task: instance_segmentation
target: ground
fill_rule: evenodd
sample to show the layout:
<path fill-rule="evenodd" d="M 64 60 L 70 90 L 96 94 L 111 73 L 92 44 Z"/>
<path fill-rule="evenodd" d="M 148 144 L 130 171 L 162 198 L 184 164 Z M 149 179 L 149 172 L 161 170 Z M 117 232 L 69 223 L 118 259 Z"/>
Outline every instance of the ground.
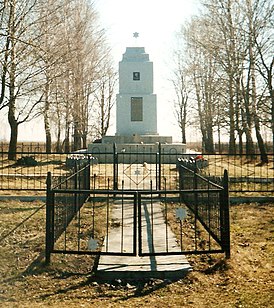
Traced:
<path fill-rule="evenodd" d="M 198 256 L 189 258 L 194 270 L 185 277 L 176 281 L 166 280 L 122 281 L 113 279 L 113 281 L 96 281 L 91 270 L 93 265 L 93 258 L 85 256 L 54 256 L 49 266 L 44 265 L 45 205 L 39 202 L 0 201 L 0 256 L 1 260 L 0 273 L 0 307 L 149 307 L 274 307 L 274 268 L 273 264 L 274 256 L 274 204 L 250 204 L 232 205 L 231 210 L 231 259 L 225 260 L 222 255 Z"/>

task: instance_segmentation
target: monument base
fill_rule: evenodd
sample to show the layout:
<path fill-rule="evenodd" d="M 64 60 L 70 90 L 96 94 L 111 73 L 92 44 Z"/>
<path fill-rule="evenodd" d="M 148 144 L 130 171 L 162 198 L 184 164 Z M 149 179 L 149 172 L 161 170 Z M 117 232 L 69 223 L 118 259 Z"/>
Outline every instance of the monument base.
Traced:
<path fill-rule="evenodd" d="M 99 163 L 112 163 L 114 159 L 114 143 L 115 145 L 115 150 L 119 157 L 123 157 L 122 161 L 125 163 L 141 163 L 145 162 L 150 163 L 156 163 L 158 159 L 157 156 L 161 152 L 161 164 L 169 163 L 176 164 L 178 157 L 182 157 L 186 152 L 186 145 L 181 143 L 172 143 L 172 137 L 152 135 L 137 135 L 133 136 L 105 136 L 102 141 L 102 143 L 93 143 L 88 145 L 88 153 L 97 158 Z"/>
<path fill-rule="evenodd" d="M 150 135 L 143 135 L 133 134 L 135 135 L 131 135 L 119 136 L 120 135 L 112 136 L 104 136 L 102 139 L 102 143 L 105 144 L 114 144 L 112 143 L 121 144 L 149 144 L 160 143 L 162 144 L 167 143 L 171 144 L 172 142 L 172 136 L 168 136 Z"/>

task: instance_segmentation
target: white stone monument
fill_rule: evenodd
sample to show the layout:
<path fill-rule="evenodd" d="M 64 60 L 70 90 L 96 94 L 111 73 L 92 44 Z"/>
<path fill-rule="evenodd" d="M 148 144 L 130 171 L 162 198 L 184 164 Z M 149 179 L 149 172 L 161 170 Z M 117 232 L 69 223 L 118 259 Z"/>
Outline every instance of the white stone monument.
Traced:
<path fill-rule="evenodd" d="M 157 97 L 154 92 L 153 81 L 153 63 L 149 58 L 149 54 L 146 53 L 144 47 L 127 47 L 122 59 L 119 63 L 119 92 L 116 96 L 116 132 L 115 136 L 104 136 L 102 139 L 102 146 L 112 146 L 115 142 L 118 148 L 125 149 L 127 144 L 129 145 L 136 144 L 151 145 L 160 143 L 164 146 L 175 150 L 181 153 L 185 153 L 185 145 L 181 144 L 172 144 L 172 136 L 159 136 L 157 129 Z M 99 146 L 98 143 L 89 145 L 88 152 L 92 153 L 95 146 L 97 151 Z M 139 35 L 136 31 L 133 35 L 137 40 Z"/>
<path fill-rule="evenodd" d="M 116 98 L 116 135 L 121 136 L 138 134 L 139 135 L 157 135 L 157 101 L 156 94 L 153 93 L 153 64 L 149 59 L 149 55 L 145 51 L 144 47 L 127 47 L 122 60 L 119 64 L 119 93 Z"/>

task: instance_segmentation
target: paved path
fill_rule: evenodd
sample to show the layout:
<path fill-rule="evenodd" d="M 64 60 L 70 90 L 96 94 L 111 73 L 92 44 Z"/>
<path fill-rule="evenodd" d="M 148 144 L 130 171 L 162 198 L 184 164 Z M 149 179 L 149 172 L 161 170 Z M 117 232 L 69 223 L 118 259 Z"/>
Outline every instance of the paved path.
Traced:
<path fill-rule="evenodd" d="M 101 254 L 97 271 L 97 277 L 104 279 L 129 278 L 131 279 L 150 278 L 164 278 L 175 279 L 184 276 L 191 268 L 184 255 L 147 256 L 124 256 L 102 255 Z M 141 208 L 141 233 L 142 253 L 165 252 L 176 252 L 180 251 L 175 238 L 169 227 L 165 224 L 160 203 L 148 204 L 143 202 Z M 102 251 L 125 253 L 132 253 L 134 243 L 133 236 L 134 232 L 133 223 L 133 205 L 129 202 L 122 205 L 121 202 L 116 202 L 113 207 L 111 216 L 115 226 L 109 230 L 109 235 L 105 239 L 104 245 Z M 138 233 L 137 235 L 137 252 L 138 250 Z"/>

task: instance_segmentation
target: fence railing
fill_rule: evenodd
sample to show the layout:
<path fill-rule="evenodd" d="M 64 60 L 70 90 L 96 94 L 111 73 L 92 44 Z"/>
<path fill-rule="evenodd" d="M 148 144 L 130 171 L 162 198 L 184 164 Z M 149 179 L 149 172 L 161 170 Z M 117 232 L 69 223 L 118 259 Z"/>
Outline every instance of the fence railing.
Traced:
<path fill-rule="evenodd" d="M 190 154 L 190 156 L 179 159 L 178 164 L 182 163 L 188 168 L 194 171 L 197 170 L 199 174 L 215 183 L 219 182 L 225 170 L 227 170 L 229 174 L 229 191 L 231 195 L 239 196 L 245 193 L 253 193 L 254 195 L 258 192 L 260 196 L 273 196 L 274 190 L 274 154 L 268 154 L 269 163 L 261 164 L 260 155 L 253 155 L 253 159 L 248 159 L 246 155 L 233 154 L 205 154 L 195 156 Z"/>
<path fill-rule="evenodd" d="M 57 240 L 66 229 L 71 221 L 89 197 L 89 193 L 87 192 L 90 188 L 90 165 L 89 161 L 84 163 L 80 161 L 75 160 L 73 173 L 67 176 L 52 177 L 51 172 L 48 172 L 47 179 L 47 188 L 46 211 L 46 258 L 48 261 L 50 251 Z M 80 194 L 79 191 L 85 191 Z"/>
<path fill-rule="evenodd" d="M 189 169 L 189 163 L 185 161 L 178 165 L 180 180 L 180 189 L 182 192 L 182 200 L 197 217 L 199 221 L 213 238 L 221 245 L 225 252 L 227 257 L 229 257 L 230 253 L 229 206 L 228 172 L 225 169 L 223 176 L 218 178 L 218 184 L 204 177 L 197 173 L 197 168 Z"/>
<path fill-rule="evenodd" d="M 227 187 L 212 186 L 198 189 L 171 190 L 153 190 L 151 184 L 151 190 L 141 191 L 105 190 L 54 190 L 53 194 L 48 194 L 47 209 L 47 230 L 46 261 L 50 262 L 51 253 L 95 255 L 99 254 L 122 255 L 138 255 L 143 256 L 193 254 L 218 253 L 225 253 L 226 257 L 230 258 L 229 213 L 229 207 Z M 78 211 L 71 210 L 72 217 L 66 213 L 72 208 L 70 201 L 66 206 L 58 202 L 60 194 L 69 198 L 73 194 L 89 194 L 90 198 L 83 206 L 77 207 Z M 161 216 L 165 222 L 161 235 L 161 245 L 153 243 L 155 231 L 159 236 L 158 223 Z M 171 244 L 169 235 L 172 229 L 176 236 L 178 245 Z M 110 235 L 110 231 L 115 227 L 115 241 Z M 147 242 L 147 233 L 151 233 L 151 238 Z M 60 220 L 60 205 L 63 213 Z M 190 169 L 190 174 L 194 176 Z M 200 182 L 204 181 L 200 177 Z"/>
<path fill-rule="evenodd" d="M 91 186 L 95 189 L 107 189 L 108 185 L 120 189 L 122 181 L 129 183 L 131 189 L 141 188 L 146 189 L 146 181 L 156 178 L 156 189 L 163 189 L 165 184 L 163 179 L 166 179 L 167 185 L 166 189 L 177 189 L 179 184 L 179 176 L 174 161 L 179 159 L 189 161 L 190 168 L 199 168 L 199 174 L 215 182 L 223 175 L 224 170 L 228 170 L 230 177 L 230 183 L 229 190 L 231 195 L 240 196 L 246 193 L 252 193 L 252 195 L 269 196 L 273 196 L 274 192 L 274 154 L 268 154 L 269 164 L 262 164 L 260 161 L 260 155 L 254 155 L 252 159 L 248 159 L 245 155 L 212 154 L 200 155 L 196 153 L 185 154 L 183 155 L 176 153 L 168 153 L 162 150 L 157 152 L 149 152 L 150 157 L 156 157 L 154 162 L 145 161 L 145 157 L 142 153 L 138 153 L 140 161 L 137 164 L 133 154 L 129 153 L 117 153 L 115 158 L 112 163 L 100 162 L 95 154 L 90 158 L 91 170 Z M 71 153 L 54 153 L 48 154 L 44 152 L 39 152 L 38 144 L 36 150 L 32 144 L 31 151 L 17 151 L 17 161 L 9 160 L 7 151 L 0 151 L 0 193 L 4 194 L 8 191 L 35 191 L 36 196 L 38 194 L 44 195 L 46 191 L 46 179 L 49 171 L 53 177 L 69 176 L 73 168 L 73 162 L 70 158 Z M 80 160 L 87 159 L 86 154 L 76 154 L 76 158 Z M 112 156 L 116 153 L 105 153 L 105 156 Z M 104 153 L 99 154 L 104 158 Z M 28 150 L 25 146 L 23 150 Z"/>

